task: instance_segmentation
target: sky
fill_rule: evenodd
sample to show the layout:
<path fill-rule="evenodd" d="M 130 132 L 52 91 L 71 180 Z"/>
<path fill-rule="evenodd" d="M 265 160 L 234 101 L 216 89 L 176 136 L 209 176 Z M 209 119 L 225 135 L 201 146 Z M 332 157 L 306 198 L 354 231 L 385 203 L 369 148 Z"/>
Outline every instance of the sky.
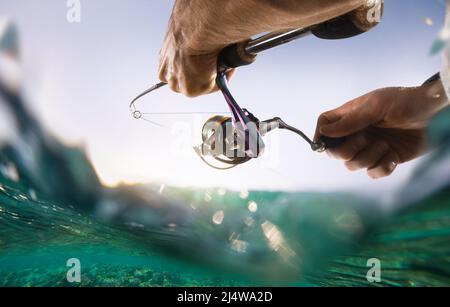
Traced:
<path fill-rule="evenodd" d="M 313 153 L 298 136 L 285 132 L 275 133 L 268 138 L 265 157 L 229 171 L 216 171 L 203 164 L 191 148 L 199 143 L 201 128 L 208 115 L 157 116 L 148 118 L 170 127 L 166 130 L 132 118 L 128 108 L 129 101 L 140 92 L 157 82 L 158 55 L 174 1 L 162 0 L 81 0 L 81 23 L 68 23 L 66 17 L 68 9 L 64 0 L 31 1 L 27 0 L 0 0 L 0 16 L 10 18 L 16 22 L 20 32 L 25 81 L 23 86 L 30 106 L 48 129 L 67 143 L 84 146 L 103 182 L 107 184 L 122 182 L 144 182 L 186 186 L 213 186 L 233 189 L 310 190 L 328 191 L 332 190 L 363 191 L 374 193 L 393 190 L 406 183 L 418 161 L 400 166 L 392 177 L 376 181 L 369 179 L 364 171 L 353 173 L 347 171 L 341 162 L 329 159 L 325 154 Z M 386 0 L 383 22 L 370 32 L 352 39 L 337 41 L 326 41 L 309 37 L 260 55 L 254 64 L 239 70 L 230 87 L 240 105 L 247 108 L 261 119 L 278 116 L 313 137 L 317 117 L 323 112 L 337 107 L 349 100 L 381 87 L 392 86 L 417 86 L 440 69 L 440 56 L 431 56 L 429 51 L 444 21 L 444 2 L 440 0 Z M 218 93 L 194 99 L 189 99 L 162 88 L 158 93 L 144 99 L 138 106 L 144 112 L 222 112 L 227 110 L 223 97 Z M 426 22 L 426 17 L 433 21 L 432 25 Z"/>

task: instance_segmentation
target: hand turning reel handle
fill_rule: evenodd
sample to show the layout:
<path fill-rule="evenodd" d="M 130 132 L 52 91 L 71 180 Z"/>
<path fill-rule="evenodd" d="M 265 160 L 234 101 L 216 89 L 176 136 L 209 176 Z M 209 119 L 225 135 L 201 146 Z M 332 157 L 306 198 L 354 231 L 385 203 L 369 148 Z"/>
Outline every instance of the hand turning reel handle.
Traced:
<path fill-rule="evenodd" d="M 194 148 L 202 160 L 210 166 L 217 169 L 229 169 L 261 156 L 264 151 L 263 135 L 277 128 L 288 130 L 297 134 L 310 144 L 312 151 L 320 152 L 338 147 L 344 142 L 346 138 L 336 138 L 322 137 L 314 142 L 301 131 L 287 124 L 278 117 L 264 121 L 260 121 L 247 110 L 240 107 L 229 90 L 225 73 L 230 69 L 251 64 L 255 61 L 257 54 L 311 34 L 322 39 L 340 39 L 352 37 L 368 31 L 380 22 L 383 11 L 383 0 L 368 0 L 366 5 L 344 15 L 314 26 L 292 30 L 285 32 L 270 33 L 253 40 L 228 46 L 219 54 L 216 84 L 223 94 L 231 112 L 232 117 L 220 116 L 214 116 L 207 121 L 202 130 L 202 145 Z M 138 99 L 155 90 L 166 85 L 166 83 L 159 83 L 138 96 L 131 102 L 130 107 L 135 118 L 140 118 L 141 114 L 135 107 L 135 103 Z M 208 156 L 224 166 L 216 166 L 207 160 Z"/>

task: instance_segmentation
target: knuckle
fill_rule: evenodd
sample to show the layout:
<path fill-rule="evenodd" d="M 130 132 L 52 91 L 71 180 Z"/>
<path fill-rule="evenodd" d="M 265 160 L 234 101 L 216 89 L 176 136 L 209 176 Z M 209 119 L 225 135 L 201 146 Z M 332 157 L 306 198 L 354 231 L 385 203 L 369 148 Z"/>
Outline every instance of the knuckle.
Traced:
<path fill-rule="evenodd" d="M 187 84 L 181 88 L 184 95 L 190 98 L 194 98 L 202 95 L 211 92 L 214 87 L 214 82 L 207 82 L 209 83 Z"/>
<path fill-rule="evenodd" d="M 198 87 L 198 91 L 203 93 L 207 93 L 211 91 L 214 87 L 215 83 L 214 81 L 209 81 L 199 85 Z"/>
<path fill-rule="evenodd" d="M 331 158 L 338 160 L 346 161 L 343 157 L 341 150 L 333 149 L 328 149 L 327 152 L 328 156 Z"/>
<path fill-rule="evenodd" d="M 180 92 L 179 84 L 177 79 L 175 78 L 170 78 L 168 83 L 171 90 L 178 93 Z"/>
<path fill-rule="evenodd" d="M 373 170 L 368 170 L 368 172 L 367 172 L 369 177 L 376 180 L 379 179 L 385 178 L 385 177 L 389 176 L 389 173 L 384 172 L 382 169 L 375 169 Z"/>
<path fill-rule="evenodd" d="M 373 179 L 379 179 L 384 178 L 390 176 L 394 171 L 396 169 L 389 164 L 383 164 L 376 167 L 377 168 L 369 169 L 368 171 L 368 175 Z"/>
<path fill-rule="evenodd" d="M 382 174 L 385 174 L 385 176 L 392 174 L 395 169 L 394 165 L 391 161 L 391 163 L 387 163 L 380 166 L 380 170 Z"/>
<path fill-rule="evenodd" d="M 158 77 L 160 81 L 168 83 L 167 82 L 166 74 L 165 70 L 160 70 L 158 74 Z"/>
<path fill-rule="evenodd" d="M 318 120 L 318 122 L 324 122 L 326 119 L 326 117 L 325 113 L 321 113 L 323 114 L 319 115 Z"/>
<path fill-rule="evenodd" d="M 158 70 L 158 76 L 160 80 L 160 81 L 165 82 L 167 83 L 169 78 L 168 79 L 167 72 L 167 66 L 165 61 L 163 60 L 161 60 Z"/>
<path fill-rule="evenodd" d="M 197 92 L 199 91 L 186 90 L 184 91 L 183 92 L 183 93 L 186 97 L 191 98 L 195 98 L 201 95 L 203 93 Z"/>
<path fill-rule="evenodd" d="M 198 96 L 201 95 L 202 92 L 199 87 L 194 85 L 195 84 L 183 84 L 182 88 L 182 92 L 186 97 L 193 98 Z"/>
<path fill-rule="evenodd" d="M 358 162 L 356 161 L 349 161 L 344 163 L 346 167 L 349 171 L 356 171 L 362 168 L 360 167 Z"/>
<path fill-rule="evenodd" d="M 354 154 L 354 153 L 348 150 L 343 150 L 336 152 L 336 157 L 341 160 L 345 161 L 350 164 L 355 155 Z"/>
<path fill-rule="evenodd" d="M 323 113 L 319 116 L 317 121 L 319 126 L 329 124 L 331 122 L 329 118 L 332 111 L 328 111 L 324 113 Z"/>
<path fill-rule="evenodd" d="M 344 161 L 346 161 L 346 163 L 352 164 L 356 164 L 356 162 L 352 162 L 352 160 L 354 157 L 354 155 L 348 152 L 340 154 L 340 159 Z"/>

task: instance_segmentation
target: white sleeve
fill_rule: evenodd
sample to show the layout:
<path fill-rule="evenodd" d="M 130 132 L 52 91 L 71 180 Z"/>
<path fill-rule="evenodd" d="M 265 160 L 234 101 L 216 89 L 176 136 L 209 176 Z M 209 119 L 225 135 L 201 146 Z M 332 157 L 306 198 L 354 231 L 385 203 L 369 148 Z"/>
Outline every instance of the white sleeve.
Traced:
<path fill-rule="evenodd" d="M 446 17 L 445 25 L 442 33 L 441 34 L 442 38 L 447 41 L 446 43 L 447 45 L 444 50 L 442 57 L 442 61 L 443 65 L 440 74 L 442 83 L 445 90 L 448 98 L 450 99 L 450 45 L 448 42 L 448 37 L 450 33 L 450 0 L 447 0 Z"/>

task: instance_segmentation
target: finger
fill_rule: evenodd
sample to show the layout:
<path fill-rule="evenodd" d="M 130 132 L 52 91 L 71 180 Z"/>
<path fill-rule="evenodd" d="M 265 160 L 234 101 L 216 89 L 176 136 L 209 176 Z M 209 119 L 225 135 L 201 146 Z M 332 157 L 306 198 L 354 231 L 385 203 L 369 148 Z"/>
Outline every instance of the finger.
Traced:
<path fill-rule="evenodd" d="M 323 135 L 330 137 L 342 137 L 354 134 L 359 131 L 364 129 L 381 120 L 383 116 L 382 108 L 380 109 L 376 92 L 372 92 L 348 102 L 340 107 L 336 109 L 327 112 L 321 115 L 318 122 L 317 133 Z"/>
<path fill-rule="evenodd" d="M 167 66 L 166 61 L 163 61 L 160 66 L 159 68 L 158 75 L 160 81 L 163 82 L 168 83 L 167 79 Z"/>
<path fill-rule="evenodd" d="M 353 159 L 358 153 L 369 145 L 369 141 L 365 133 L 358 133 L 346 138 L 345 142 L 340 146 L 336 148 L 327 150 L 327 153 L 333 158 L 344 161 L 349 161 Z"/>
<path fill-rule="evenodd" d="M 322 127 L 330 124 L 331 123 L 335 122 L 340 119 L 341 115 L 337 112 L 333 111 L 329 111 L 324 113 L 320 115 L 317 121 L 316 130 L 314 138 L 316 142 L 322 135 L 321 131 L 320 131 Z"/>
<path fill-rule="evenodd" d="M 206 81 L 202 80 L 194 81 L 195 82 L 186 81 L 182 81 L 185 80 L 183 77 L 181 80 L 180 89 L 183 94 L 188 97 L 191 98 L 197 97 L 204 94 L 208 94 L 212 92 L 215 86 L 216 85 L 214 75 L 210 80 Z"/>
<path fill-rule="evenodd" d="M 391 151 L 386 154 L 376 165 L 368 169 L 367 174 L 373 179 L 378 179 L 389 176 L 390 175 L 394 172 L 397 167 L 399 163 L 400 159 L 398 155 L 396 152 L 391 150 Z"/>
<path fill-rule="evenodd" d="M 346 167 L 351 171 L 354 171 L 362 169 L 370 168 L 376 165 L 386 154 L 390 150 L 389 145 L 385 142 L 374 142 L 361 151 L 351 160 L 345 163 Z"/>
<path fill-rule="evenodd" d="M 351 109 L 336 121 L 328 124 L 323 125 L 319 130 L 320 134 L 330 137 L 335 137 L 335 138 L 347 136 L 353 134 L 366 128 L 373 124 L 377 121 L 376 117 L 376 113 L 368 106 L 364 106 L 352 109 Z M 339 114 L 329 114 L 328 117 L 335 117 L 339 116 Z"/>
<path fill-rule="evenodd" d="M 168 84 L 171 90 L 175 92 L 180 93 L 181 91 L 179 86 L 178 79 L 175 77 L 170 77 L 169 82 L 168 80 Z"/>
<path fill-rule="evenodd" d="M 189 56 L 185 58 L 179 76 L 179 84 L 181 92 L 186 96 L 191 98 L 212 92 L 215 86 L 216 70 L 216 58 L 211 55 L 202 55 L 200 56 Z"/>

